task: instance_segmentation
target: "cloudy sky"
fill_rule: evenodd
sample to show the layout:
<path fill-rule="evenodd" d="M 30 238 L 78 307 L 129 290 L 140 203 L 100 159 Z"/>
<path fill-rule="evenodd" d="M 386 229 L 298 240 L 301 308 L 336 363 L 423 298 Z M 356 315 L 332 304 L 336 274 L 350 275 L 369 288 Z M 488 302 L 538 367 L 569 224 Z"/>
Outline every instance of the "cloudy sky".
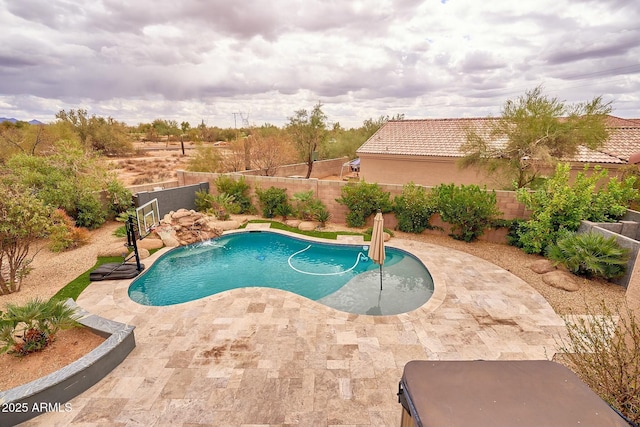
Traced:
<path fill-rule="evenodd" d="M 587 101 L 598 95 L 613 103 L 613 114 L 625 118 L 640 118 L 640 0 L 248 0 L 0 0 L 0 117 L 51 122 L 58 110 L 83 108 L 98 116 L 109 116 L 132 125 L 158 118 L 226 127 L 241 126 L 243 118 L 253 125 L 268 123 L 282 126 L 295 111 L 322 102 L 329 120 L 345 127 L 360 126 L 365 119 L 401 113 L 407 118 L 476 117 L 500 114 L 502 103 L 542 84 L 546 94 L 571 103 Z"/>

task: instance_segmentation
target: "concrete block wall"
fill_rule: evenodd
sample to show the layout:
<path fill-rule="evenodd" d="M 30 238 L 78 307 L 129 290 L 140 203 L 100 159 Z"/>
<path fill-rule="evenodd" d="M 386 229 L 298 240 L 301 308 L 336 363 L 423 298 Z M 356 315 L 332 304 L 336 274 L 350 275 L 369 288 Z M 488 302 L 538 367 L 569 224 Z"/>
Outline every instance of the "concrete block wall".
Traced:
<path fill-rule="evenodd" d="M 179 186 L 179 180 L 172 180 L 168 181 L 165 181 L 153 183 L 136 185 L 129 186 L 127 187 L 131 192 L 133 194 L 140 192 L 150 191 L 154 191 L 158 189 L 162 189 L 175 188 Z"/>
<path fill-rule="evenodd" d="M 290 197 L 297 192 L 314 191 L 315 196 L 324 203 L 331 214 L 330 222 L 345 223 L 348 209 L 336 201 L 341 195 L 341 188 L 348 183 L 344 181 L 258 176 L 239 174 L 229 174 L 238 179 L 243 175 L 251 188 L 250 193 L 254 199 L 254 203 L 256 207 L 255 187 L 266 189 L 272 186 L 287 189 L 287 193 Z M 496 191 L 496 196 L 498 208 L 504 215 L 504 219 L 527 218 L 528 214 L 523 205 L 516 200 L 515 192 L 509 191 Z M 189 185 L 204 182 L 210 182 L 210 193 L 216 194 L 215 181 L 220 174 L 209 173 L 178 171 L 178 180 L 181 185 Z M 482 239 L 490 241 L 503 242 L 507 230 L 488 230 Z M 403 186 L 396 184 L 378 184 L 383 191 L 389 192 L 392 200 L 402 193 Z M 398 224 L 395 215 L 385 215 L 385 226 L 391 230 Z M 436 218 L 433 225 L 439 225 L 445 228 L 445 233 L 449 232 L 447 226 Z M 433 233 L 443 233 L 437 231 Z M 424 187 L 428 189 L 433 187 Z"/>
<path fill-rule="evenodd" d="M 627 286 L 626 297 L 626 302 L 629 309 L 638 316 L 640 316 L 640 254 L 638 254 L 635 260 L 634 268 L 631 272 L 629 281 Z"/>
<path fill-rule="evenodd" d="M 325 160 L 315 161 L 312 170 L 310 178 L 320 178 L 332 175 L 336 175 L 339 176 L 344 163 L 348 161 L 348 157 L 345 156 L 341 158 Z M 306 163 L 297 163 L 299 164 L 286 165 L 278 167 L 274 176 L 279 177 L 291 177 L 295 176 L 300 177 L 305 177 L 307 172 L 308 167 Z M 264 172 L 261 170 L 249 170 L 247 171 L 238 172 L 244 175 L 257 176 L 264 176 Z M 345 166 L 344 171 L 345 174 L 350 171 Z"/>

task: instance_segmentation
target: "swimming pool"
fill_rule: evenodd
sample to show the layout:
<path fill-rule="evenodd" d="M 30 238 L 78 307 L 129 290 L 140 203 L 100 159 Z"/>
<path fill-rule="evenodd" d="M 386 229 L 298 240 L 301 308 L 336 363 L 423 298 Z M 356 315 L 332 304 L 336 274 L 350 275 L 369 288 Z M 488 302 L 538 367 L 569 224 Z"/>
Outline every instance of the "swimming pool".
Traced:
<path fill-rule="evenodd" d="M 410 311 L 423 305 L 433 293 L 433 281 L 428 271 L 420 261 L 410 254 L 401 250 L 387 247 L 383 273 L 383 292 L 380 291 L 379 267 L 367 257 L 368 246 L 320 243 L 267 231 L 251 231 L 228 234 L 200 243 L 174 249 L 163 255 L 129 286 L 129 298 L 143 305 L 163 306 L 188 302 L 233 289 L 248 287 L 270 287 L 292 292 L 342 311 L 360 314 L 387 315 Z"/>

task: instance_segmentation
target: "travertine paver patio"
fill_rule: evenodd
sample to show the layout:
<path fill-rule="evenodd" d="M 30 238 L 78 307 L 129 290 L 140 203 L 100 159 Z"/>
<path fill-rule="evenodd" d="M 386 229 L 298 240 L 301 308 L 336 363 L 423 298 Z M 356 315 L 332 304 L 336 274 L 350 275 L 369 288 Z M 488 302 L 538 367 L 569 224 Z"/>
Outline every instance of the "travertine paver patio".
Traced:
<path fill-rule="evenodd" d="M 71 412 L 45 414 L 24 424 L 31 426 L 198 426 L 206 425 L 379 426 L 399 426 L 401 409 L 395 396 L 405 363 L 418 359 L 547 359 L 553 356 L 556 343 L 554 337 L 562 331 L 564 323 L 534 289 L 507 271 L 471 255 L 431 244 L 393 239 L 388 244 L 409 251 L 419 257 L 432 273 L 436 290 L 431 300 L 419 309 L 407 314 L 375 317 L 342 313 L 288 292 L 264 288 L 239 289 L 193 302 L 167 307 L 148 307 L 132 302 L 127 295 L 128 281 L 95 282 L 79 297 L 78 304 L 88 311 L 110 319 L 135 325 L 136 347 L 126 360 L 102 381 L 71 401 Z"/>

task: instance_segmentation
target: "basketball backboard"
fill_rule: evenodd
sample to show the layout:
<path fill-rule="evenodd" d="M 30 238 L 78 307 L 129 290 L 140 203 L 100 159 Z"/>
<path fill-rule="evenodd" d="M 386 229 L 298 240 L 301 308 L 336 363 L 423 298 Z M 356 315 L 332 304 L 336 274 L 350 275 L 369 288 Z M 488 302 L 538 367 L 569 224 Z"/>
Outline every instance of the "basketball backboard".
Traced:
<path fill-rule="evenodd" d="M 160 218 L 157 199 L 153 199 L 136 209 L 136 214 L 139 237 L 141 239 L 147 236 L 153 229 L 159 225 Z"/>

